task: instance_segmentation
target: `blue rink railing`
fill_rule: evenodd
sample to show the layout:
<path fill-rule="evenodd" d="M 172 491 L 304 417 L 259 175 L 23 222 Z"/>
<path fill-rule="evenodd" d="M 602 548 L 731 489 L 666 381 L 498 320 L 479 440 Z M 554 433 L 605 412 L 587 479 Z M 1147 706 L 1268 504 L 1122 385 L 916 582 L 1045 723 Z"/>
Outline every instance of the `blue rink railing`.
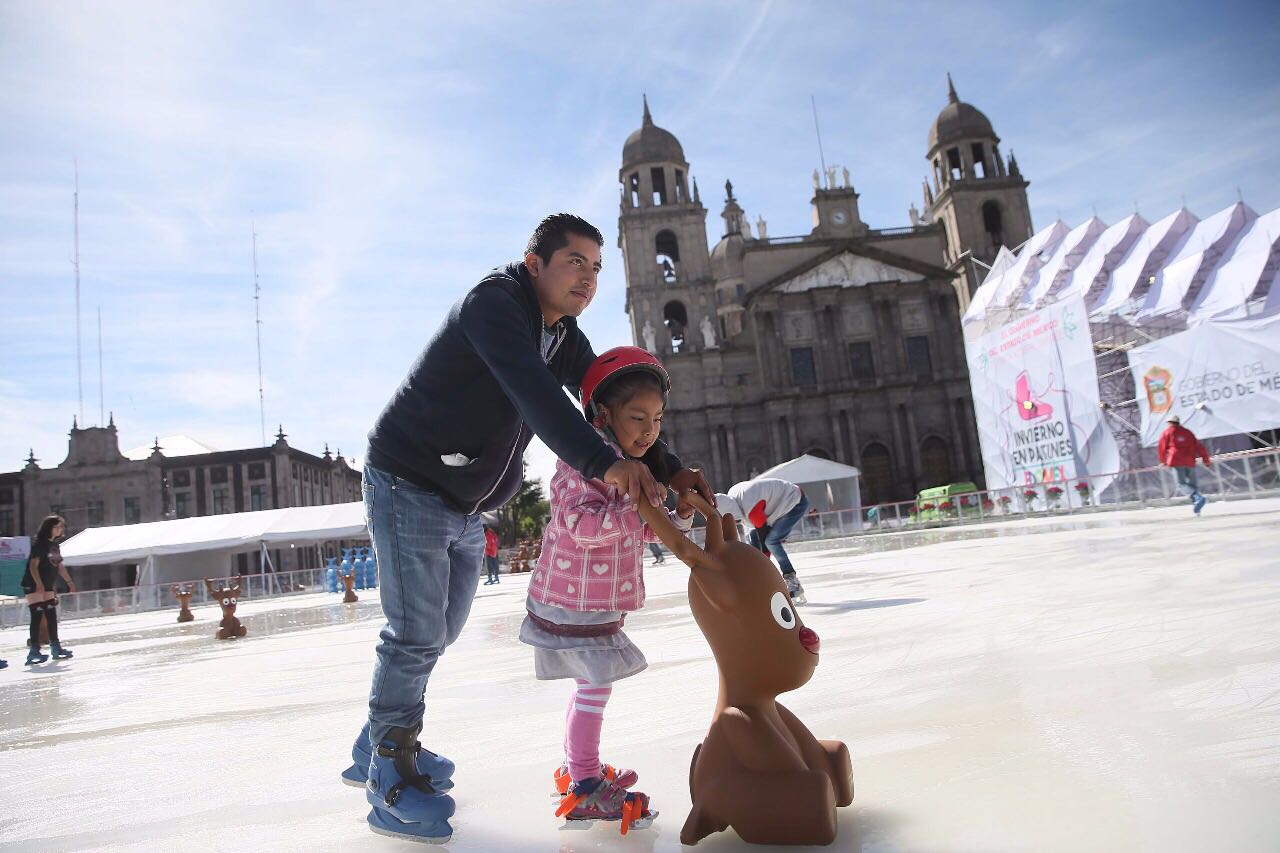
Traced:
<path fill-rule="evenodd" d="M 1186 503 L 1188 497 L 1179 493 L 1173 470 L 1162 466 L 997 490 L 985 490 L 926 501 L 915 500 L 809 514 L 792 531 L 787 541 L 809 541 L 1057 516 L 1065 516 Z M 1212 466 L 1196 465 L 1200 492 L 1212 501 L 1280 496 L 1280 448 L 1268 448 L 1214 456 Z M 59 617 L 67 619 L 178 608 L 169 583 L 59 594 Z M 325 567 L 286 572 L 273 572 L 239 576 L 242 600 L 254 600 L 326 591 Z M 0 599 L 0 628 L 28 623 L 29 613 L 21 598 Z M 202 583 L 187 581 L 193 593 L 192 607 L 212 603 Z M 693 538 L 701 544 L 703 531 L 700 527 L 693 532 Z"/>

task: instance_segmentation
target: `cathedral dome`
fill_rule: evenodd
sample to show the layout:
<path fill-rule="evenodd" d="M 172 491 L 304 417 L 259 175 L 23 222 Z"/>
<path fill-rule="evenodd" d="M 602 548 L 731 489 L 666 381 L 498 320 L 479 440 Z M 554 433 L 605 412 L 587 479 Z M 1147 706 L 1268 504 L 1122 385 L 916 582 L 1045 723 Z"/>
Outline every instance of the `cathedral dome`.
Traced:
<path fill-rule="evenodd" d="M 686 163 L 681 144 L 672 133 L 654 124 L 645 98 L 642 127 L 632 133 L 624 143 L 623 154 L 623 169 L 645 162 L 663 162 Z"/>
<path fill-rule="evenodd" d="M 929 131 L 928 149 L 931 154 L 939 147 L 950 142 L 966 138 L 978 137 L 996 139 L 996 134 L 989 119 L 978 109 L 970 104 L 960 101 L 948 74 L 949 102 L 941 111 Z"/>

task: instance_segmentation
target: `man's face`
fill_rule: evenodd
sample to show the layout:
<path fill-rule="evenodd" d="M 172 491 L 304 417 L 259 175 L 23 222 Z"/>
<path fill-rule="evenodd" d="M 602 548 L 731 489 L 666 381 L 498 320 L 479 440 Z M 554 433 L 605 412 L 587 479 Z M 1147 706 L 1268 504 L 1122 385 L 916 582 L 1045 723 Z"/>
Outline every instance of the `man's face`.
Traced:
<path fill-rule="evenodd" d="M 596 291 L 598 274 L 601 268 L 601 247 L 588 237 L 569 233 L 567 245 L 555 252 L 547 263 L 534 253 L 526 254 L 525 263 L 530 272 L 543 315 L 544 321 L 548 326 L 565 316 L 578 317 L 593 300 Z"/>

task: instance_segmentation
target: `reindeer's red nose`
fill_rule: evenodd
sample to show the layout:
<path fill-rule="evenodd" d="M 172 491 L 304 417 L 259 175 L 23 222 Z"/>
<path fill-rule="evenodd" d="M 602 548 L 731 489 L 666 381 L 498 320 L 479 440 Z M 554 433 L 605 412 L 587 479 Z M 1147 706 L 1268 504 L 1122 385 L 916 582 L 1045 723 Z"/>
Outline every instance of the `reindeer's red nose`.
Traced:
<path fill-rule="evenodd" d="M 802 627 L 799 633 L 799 640 L 805 650 L 815 655 L 819 654 L 820 640 L 816 632 L 807 627 Z"/>

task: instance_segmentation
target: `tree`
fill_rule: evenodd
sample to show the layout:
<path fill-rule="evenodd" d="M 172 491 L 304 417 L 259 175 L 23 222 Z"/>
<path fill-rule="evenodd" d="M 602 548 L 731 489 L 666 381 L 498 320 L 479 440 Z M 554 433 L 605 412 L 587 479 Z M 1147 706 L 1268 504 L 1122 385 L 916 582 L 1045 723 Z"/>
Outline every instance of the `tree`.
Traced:
<path fill-rule="evenodd" d="M 498 530 L 500 539 L 504 545 L 511 546 L 516 544 L 517 540 L 524 538 L 538 538 L 542 535 L 544 524 L 550 513 L 549 502 L 545 499 L 541 480 L 530 480 L 525 476 L 517 493 L 500 511 Z"/>

